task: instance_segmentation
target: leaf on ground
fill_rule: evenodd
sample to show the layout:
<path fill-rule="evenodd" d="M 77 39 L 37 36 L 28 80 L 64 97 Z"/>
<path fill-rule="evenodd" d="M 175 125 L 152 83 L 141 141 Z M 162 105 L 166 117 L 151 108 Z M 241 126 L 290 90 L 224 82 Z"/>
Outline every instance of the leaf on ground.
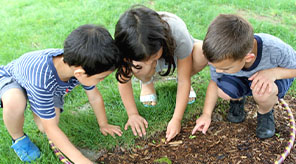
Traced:
<path fill-rule="evenodd" d="M 168 164 L 172 164 L 172 161 L 167 157 L 164 157 L 154 160 L 154 162 L 160 163 L 164 163 L 163 162 Z"/>

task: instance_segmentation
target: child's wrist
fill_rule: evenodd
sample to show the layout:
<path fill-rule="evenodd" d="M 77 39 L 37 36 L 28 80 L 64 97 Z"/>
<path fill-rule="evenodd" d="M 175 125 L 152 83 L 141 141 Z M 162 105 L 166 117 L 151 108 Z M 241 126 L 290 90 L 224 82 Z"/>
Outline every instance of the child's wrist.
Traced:
<path fill-rule="evenodd" d="M 202 116 L 203 115 L 211 118 L 212 113 L 210 112 L 203 112 Z"/>
<path fill-rule="evenodd" d="M 133 112 L 135 113 L 128 113 L 128 117 L 134 116 L 135 115 L 139 115 L 139 113 L 137 112 Z"/>
<path fill-rule="evenodd" d="M 108 125 L 108 122 L 98 122 L 99 126 L 102 127 Z"/>
<path fill-rule="evenodd" d="M 173 116 L 172 119 L 173 120 L 175 120 L 181 122 L 182 121 L 182 117 L 177 116 Z"/>

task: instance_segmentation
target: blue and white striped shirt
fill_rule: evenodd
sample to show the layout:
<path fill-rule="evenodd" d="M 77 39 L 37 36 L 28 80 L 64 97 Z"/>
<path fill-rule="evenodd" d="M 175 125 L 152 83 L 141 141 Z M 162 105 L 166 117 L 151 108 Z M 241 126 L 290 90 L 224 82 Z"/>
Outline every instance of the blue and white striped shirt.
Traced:
<path fill-rule="evenodd" d="M 45 50 L 35 51 L 27 53 L 23 55 L 17 59 L 11 62 L 5 66 L 0 66 L 0 84 L 7 77 L 11 77 L 17 81 L 26 91 L 31 108 L 31 110 L 41 118 L 48 119 L 55 117 L 54 101 L 53 100 L 54 96 L 64 96 L 68 92 L 70 92 L 76 85 L 80 84 L 78 80 L 73 77 L 66 82 L 62 81 L 59 77 L 55 68 L 52 60 L 54 56 L 63 55 L 63 49 L 47 49 Z M 93 89 L 96 86 L 83 86 L 84 89 L 89 90 Z"/>

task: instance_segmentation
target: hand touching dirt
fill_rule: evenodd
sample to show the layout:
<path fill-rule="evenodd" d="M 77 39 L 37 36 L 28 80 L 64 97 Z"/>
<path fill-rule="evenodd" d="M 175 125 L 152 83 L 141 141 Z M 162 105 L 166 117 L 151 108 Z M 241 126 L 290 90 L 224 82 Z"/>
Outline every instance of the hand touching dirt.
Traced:
<path fill-rule="evenodd" d="M 129 126 L 130 126 L 132 130 L 134 135 L 136 136 L 139 135 L 141 137 L 145 135 L 146 135 L 146 128 L 148 128 L 148 123 L 144 118 L 137 114 L 136 114 L 129 116 L 129 117 L 128 121 L 125 126 L 125 130 L 127 130 Z"/>
<path fill-rule="evenodd" d="M 109 125 L 111 124 L 105 124 L 107 125 L 102 125 L 100 126 L 100 130 L 104 136 L 108 135 L 109 134 L 113 137 L 115 138 L 115 134 L 118 134 L 116 135 L 121 136 L 122 134 L 122 132 L 119 126 Z"/>
<path fill-rule="evenodd" d="M 168 142 L 172 139 L 178 134 L 179 134 L 179 133 L 181 129 L 181 121 L 175 119 L 171 119 L 171 120 L 168 125 L 166 133 L 166 142 Z"/>
<path fill-rule="evenodd" d="M 206 114 L 202 114 L 196 121 L 196 124 L 192 132 L 193 135 L 197 130 L 200 131 L 204 134 L 206 134 L 206 132 L 208 129 L 210 125 L 211 121 L 211 116 Z"/>
<path fill-rule="evenodd" d="M 275 73 L 274 69 L 266 69 L 268 70 L 263 70 L 256 73 L 249 78 L 249 80 L 252 80 L 251 88 L 256 94 L 263 95 L 267 92 L 268 93 L 270 93 L 272 90 L 272 86 L 274 82 L 276 79 Z"/>

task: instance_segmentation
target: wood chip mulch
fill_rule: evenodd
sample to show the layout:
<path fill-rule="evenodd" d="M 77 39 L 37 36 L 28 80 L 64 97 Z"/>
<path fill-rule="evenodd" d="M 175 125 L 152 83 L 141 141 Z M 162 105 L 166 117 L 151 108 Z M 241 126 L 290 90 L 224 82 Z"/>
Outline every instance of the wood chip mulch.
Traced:
<path fill-rule="evenodd" d="M 290 136 L 288 117 L 287 112 L 282 109 L 279 105 L 275 105 L 276 135 L 273 137 L 268 139 L 262 140 L 255 136 L 257 107 L 252 98 L 248 98 L 245 108 L 248 114 L 246 120 L 242 123 L 237 124 L 227 122 L 226 117 L 226 113 L 219 109 L 219 104 L 216 108 L 210 128 L 208 130 L 206 135 L 204 135 L 200 132 L 192 136 L 191 132 L 195 124 L 195 120 L 190 120 L 183 125 L 180 133 L 174 140 L 167 144 L 164 144 L 165 132 L 162 133 L 148 140 L 141 140 L 137 142 L 135 147 L 128 150 L 119 146 L 112 151 L 103 154 L 96 162 L 98 163 L 123 164 L 130 164 L 134 163 L 145 164 L 151 163 L 158 164 L 171 164 L 206 164 L 210 163 L 225 164 L 254 164 L 252 163 L 272 164 L 284 151 Z M 288 95 L 285 98 L 285 99 L 292 111 L 295 118 L 296 118 L 296 99 Z M 290 154 L 283 163 L 287 164 L 296 164 L 296 149 L 295 144 Z M 223 101 L 224 105 L 228 103 Z"/>

